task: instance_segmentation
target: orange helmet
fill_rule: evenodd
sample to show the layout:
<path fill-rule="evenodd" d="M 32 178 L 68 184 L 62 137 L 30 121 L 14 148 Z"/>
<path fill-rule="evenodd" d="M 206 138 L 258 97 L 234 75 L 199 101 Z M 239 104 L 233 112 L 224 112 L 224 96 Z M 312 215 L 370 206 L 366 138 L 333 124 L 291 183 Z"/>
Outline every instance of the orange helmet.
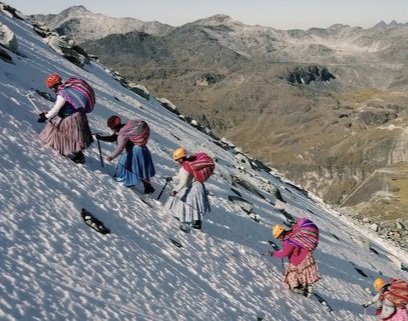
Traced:
<path fill-rule="evenodd" d="M 57 85 L 61 84 L 62 80 L 60 76 L 58 74 L 54 73 L 48 76 L 46 80 L 46 84 L 48 88 L 51 88 Z"/>
<path fill-rule="evenodd" d="M 385 284 L 385 280 L 379 277 L 374 280 L 373 285 L 374 289 L 378 292 L 380 292 L 382 288 L 383 288 Z"/>
<path fill-rule="evenodd" d="M 282 233 L 283 232 L 285 231 L 285 227 L 282 225 L 276 225 L 274 226 L 273 226 L 272 230 L 272 234 L 274 238 L 278 238 Z"/>
<path fill-rule="evenodd" d="M 186 157 L 187 153 L 185 149 L 182 147 L 181 147 L 177 149 L 173 152 L 173 160 L 175 160 L 175 161 L 184 157 Z"/>
<path fill-rule="evenodd" d="M 109 117 L 107 121 L 107 126 L 111 129 L 117 129 L 121 124 L 121 118 L 119 116 L 115 115 Z"/>

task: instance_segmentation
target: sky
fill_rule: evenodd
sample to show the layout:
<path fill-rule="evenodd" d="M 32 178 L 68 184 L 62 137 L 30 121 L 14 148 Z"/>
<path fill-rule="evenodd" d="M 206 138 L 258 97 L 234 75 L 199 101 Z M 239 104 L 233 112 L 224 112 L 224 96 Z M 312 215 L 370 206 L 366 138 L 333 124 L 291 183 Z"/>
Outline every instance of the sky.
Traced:
<path fill-rule="evenodd" d="M 368 300 L 372 282 L 380 274 L 385 277 L 408 278 L 408 273 L 401 269 L 401 259 L 407 259 L 407 254 L 344 215 L 339 214 L 310 193 L 306 194 L 275 172 L 250 168 L 248 161 L 243 163 L 233 152 L 214 144 L 213 139 L 184 122 L 179 117 L 163 108 L 155 97 L 146 100 L 121 85 L 105 67 L 95 62 L 79 68 L 58 54 L 39 37 L 28 23 L 10 18 L 0 13 L 0 22 L 16 34 L 20 57 L 9 51 L 14 63 L 8 63 L 0 59 L 0 253 L 0 319 L 5 321 L 30 320 L 75 321 L 92 320 L 185 321 L 248 321 L 264 315 L 264 321 L 345 321 L 375 321 L 374 308 L 364 310 L 360 304 Z M 124 120 L 138 118 L 146 120 L 152 129 L 148 145 L 158 174 L 151 181 L 156 190 L 152 198 L 141 199 L 141 186 L 126 188 L 112 179 L 116 162 L 101 164 L 96 143 L 85 151 L 86 163 L 78 166 L 41 143 L 38 135 L 45 125 L 36 122 L 38 113 L 25 96 L 33 90 L 47 91 L 43 80 L 51 72 L 58 72 L 65 80 L 70 74 L 85 79 L 95 88 L 97 102 L 94 111 L 88 115 L 92 132 L 107 133 L 106 118 L 115 113 Z M 317 301 L 292 294 L 283 286 L 282 261 L 260 255 L 270 250 L 271 226 L 286 221 L 280 207 L 294 217 L 309 217 L 320 227 L 320 244 L 314 253 L 322 278 L 314 290 L 327 300 L 334 310 L 331 314 Z M 180 145 L 186 147 L 190 153 L 202 150 L 217 158 L 216 170 L 206 183 L 212 210 L 203 220 L 203 230 L 185 234 L 178 229 L 178 223 L 163 206 L 170 188 L 166 189 L 161 199 L 155 200 L 167 177 L 176 174 L 177 168 L 171 157 L 172 151 Z M 111 230 L 111 234 L 101 235 L 86 225 L 79 214 L 82 207 L 88 209 Z M 238 194 L 253 205 L 253 212 L 259 215 L 260 222 L 256 222 L 227 197 Z M 232 192 L 231 174 L 255 187 L 264 198 L 236 183 Z M 266 187 L 269 183 L 279 188 L 285 201 L 280 203 Z M 37 95 L 34 103 L 42 110 L 51 109 L 52 103 Z M 114 149 L 115 145 L 101 142 L 101 152 L 105 156 Z M 176 247 L 169 239 L 174 237 L 183 247 Z"/>
<path fill-rule="evenodd" d="M 408 22 L 408 1 L 404 0 L 345 0 L 341 1 L 325 0 L 206 0 L 199 1 L 183 0 L 122 0 L 110 1 L 88 0 L 79 1 L 65 0 L 48 1 L 44 0 L 29 1 L 23 0 L 11 0 L 6 2 L 26 14 L 40 13 L 44 14 L 51 13 L 55 14 L 73 5 L 82 5 L 92 12 L 99 13 L 114 17 L 131 17 L 146 21 L 154 20 L 176 26 L 180 25 L 217 14 L 226 14 L 246 24 L 268 26 L 278 29 L 307 29 L 313 27 L 326 28 L 337 23 L 366 28 L 370 28 L 382 20 L 389 23 L 393 20 L 402 23 Z"/>

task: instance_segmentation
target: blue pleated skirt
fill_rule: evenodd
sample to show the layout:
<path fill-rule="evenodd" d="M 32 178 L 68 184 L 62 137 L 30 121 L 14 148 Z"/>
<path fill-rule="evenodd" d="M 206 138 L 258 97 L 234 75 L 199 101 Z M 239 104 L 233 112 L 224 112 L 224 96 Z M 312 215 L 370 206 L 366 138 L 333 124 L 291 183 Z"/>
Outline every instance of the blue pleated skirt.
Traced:
<path fill-rule="evenodd" d="M 155 170 L 152 159 L 151 154 L 149 150 L 146 146 L 141 146 L 135 145 L 131 151 L 124 151 L 121 155 L 118 162 L 114 177 L 116 181 L 121 182 L 128 187 L 136 185 L 142 181 L 142 180 L 149 179 L 155 175 Z"/>

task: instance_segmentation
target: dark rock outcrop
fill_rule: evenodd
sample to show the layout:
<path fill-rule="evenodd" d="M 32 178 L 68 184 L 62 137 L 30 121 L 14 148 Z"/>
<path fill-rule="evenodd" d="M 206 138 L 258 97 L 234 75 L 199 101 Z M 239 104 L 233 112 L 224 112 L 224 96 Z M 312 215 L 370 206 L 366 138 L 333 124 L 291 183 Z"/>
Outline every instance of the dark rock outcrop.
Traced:
<path fill-rule="evenodd" d="M 12 57 L 6 52 L 8 51 L 6 51 L 1 48 L 0 49 L 0 59 L 2 59 L 4 61 L 11 63 L 13 62 Z"/>
<path fill-rule="evenodd" d="M 301 67 L 297 67 L 291 71 L 281 78 L 286 80 L 292 84 L 301 84 L 305 85 L 309 84 L 313 81 L 321 81 L 319 82 L 329 81 L 336 78 L 326 67 L 322 67 L 314 65 L 314 66 Z"/>

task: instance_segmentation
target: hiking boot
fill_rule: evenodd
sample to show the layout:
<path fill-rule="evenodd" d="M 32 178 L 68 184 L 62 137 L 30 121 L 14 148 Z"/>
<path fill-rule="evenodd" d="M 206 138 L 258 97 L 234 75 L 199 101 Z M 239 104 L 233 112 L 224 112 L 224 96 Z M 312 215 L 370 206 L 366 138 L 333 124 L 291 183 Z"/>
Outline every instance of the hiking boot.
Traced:
<path fill-rule="evenodd" d="M 192 228 L 197 229 L 201 229 L 202 225 L 202 221 L 200 220 L 195 220 L 194 222 L 193 220 Z"/>
<path fill-rule="evenodd" d="M 305 294 L 303 294 L 307 297 L 311 297 L 313 294 L 313 287 L 314 286 L 310 285 L 306 287 L 305 288 Z"/>
<path fill-rule="evenodd" d="M 186 233 L 190 233 L 191 229 L 189 224 L 185 223 L 181 223 L 183 224 L 179 225 L 179 229 Z"/>
<path fill-rule="evenodd" d="M 69 155 L 66 157 L 68 158 L 75 163 L 80 164 L 85 163 L 85 157 L 81 150 L 80 152 L 76 152 Z"/>
<path fill-rule="evenodd" d="M 154 193 L 155 190 L 151 184 L 146 184 L 144 187 L 144 194 L 150 194 Z"/>
<path fill-rule="evenodd" d="M 300 287 L 295 287 L 297 288 L 290 289 L 293 293 L 301 295 L 305 295 L 306 297 L 305 292 L 306 294 L 305 289 L 306 288 Z"/>

